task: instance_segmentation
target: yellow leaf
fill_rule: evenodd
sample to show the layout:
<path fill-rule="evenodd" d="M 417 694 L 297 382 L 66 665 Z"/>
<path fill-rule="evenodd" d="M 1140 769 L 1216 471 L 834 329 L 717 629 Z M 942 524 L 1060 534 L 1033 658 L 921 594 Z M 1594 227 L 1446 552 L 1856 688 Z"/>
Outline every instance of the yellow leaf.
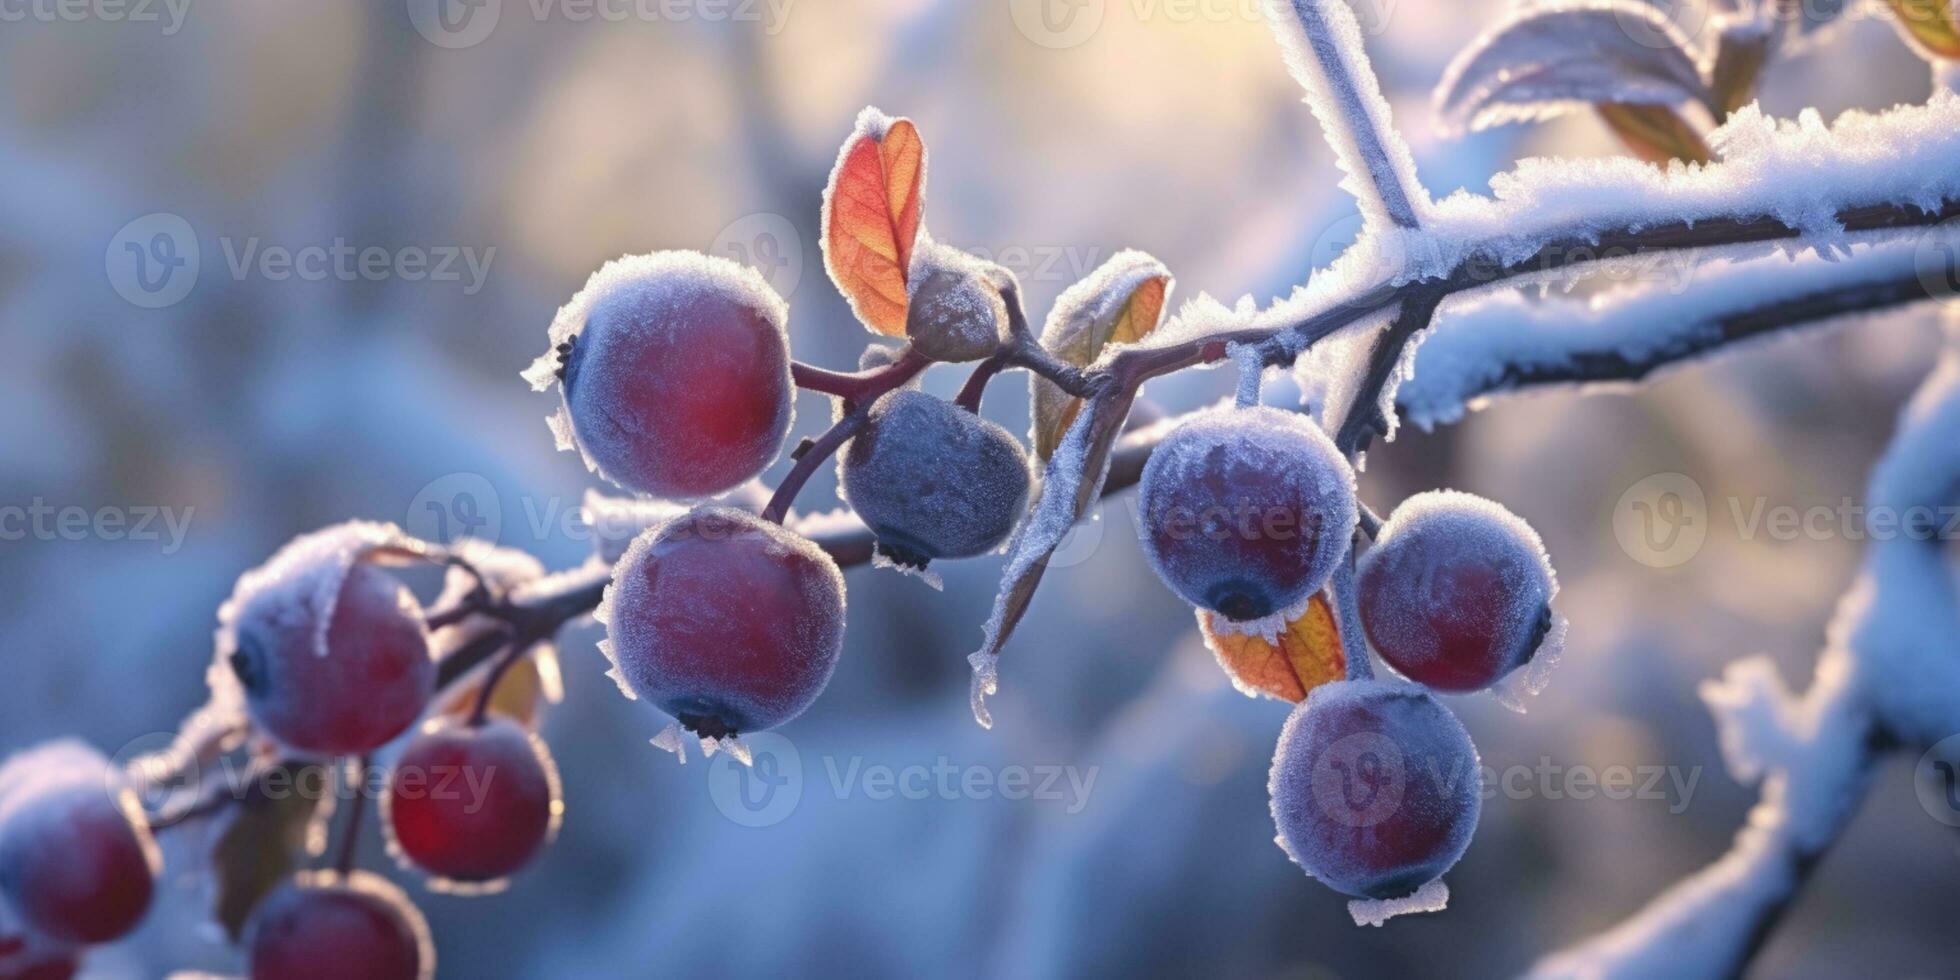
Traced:
<path fill-rule="evenodd" d="M 908 301 L 907 276 L 922 219 L 926 151 L 914 124 L 906 119 L 889 120 L 869 109 L 851 139 L 847 141 L 825 189 L 821 231 L 826 269 L 861 321 L 874 332 L 893 337 L 904 337 Z"/>
<path fill-rule="evenodd" d="M 1616 103 L 1600 103 L 1596 108 L 1601 117 L 1636 155 L 1649 162 L 1663 165 L 1672 158 L 1692 163 L 1705 163 L 1711 159 L 1711 154 L 1700 134 L 1674 110 L 1665 106 Z"/>
<path fill-rule="evenodd" d="M 1960 26 L 1956 26 L 1956 15 L 1952 0 L 1887 0 L 1898 22 L 1902 34 L 1929 58 L 1946 59 L 1960 58 Z"/>
<path fill-rule="evenodd" d="M 1295 703 L 1302 701 L 1314 687 L 1345 677 L 1345 657 L 1330 606 L 1321 595 L 1315 595 L 1302 616 L 1288 624 L 1273 643 L 1259 636 L 1216 631 L 1213 612 L 1199 610 L 1198 617 L 1204 639 L 1237 689 L 1250 696 L 1263 695 Z"/>
<path fill-rule="evenodd" d="M 558 703 L 563 697 L 562 682 L 555 647 L 544 643 L 526 655 L 505 673 L 492 695 L 488 710 L 489 714 L 511 719 L 527 727 L 535 728 L 544 706 Z M 439 713 L 454 716 L 466 716 L 473 712 L 493 663 L 479 670 L 477 676 L 457 686 L 457 691 L 448 698 Z"/>
<path fill-rule="evenodd" d="M 1173 281 L 1168 269 L 1148 254 L 1132 250 L 1119 253 L 1057 299 L 1043 332 L 1042 342 L 1057 358 L 1080 368 L 1095 362 L 1107 345 L 1140 342 L 1161 324 Z M 1047 380 L 1037 378 L 1031 385 L 1032 440 L 1038 457 L 1045 460 L 1050 457 L 1079 411 L 1081 402 Z"/>

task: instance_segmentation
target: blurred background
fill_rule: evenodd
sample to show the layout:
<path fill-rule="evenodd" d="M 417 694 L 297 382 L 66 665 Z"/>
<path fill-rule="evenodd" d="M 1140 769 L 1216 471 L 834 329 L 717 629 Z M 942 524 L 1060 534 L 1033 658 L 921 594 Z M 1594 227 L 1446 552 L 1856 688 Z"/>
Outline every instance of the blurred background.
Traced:
<path fill-rule="evenodd" d="M 931 152 L 926 218 L 936 236 L 1015 269 L 1037 320 L 1057 293 L 1125 246 L 1153 252 L 1179 276 L 1174 299 L 1280 295 L 1330 260 L 1356 229 L 1330 157 L 1252 0 L 1077 0 L 1051 4 L 892 0 L 490 0 L 480 3 L 286 3 L 157 0 L 148 6 L 40 4 L 0 32 L 0 502 L 13 518 L 0 542 L 0 751 L 73 732 L 110 752 L 176 725 L 202 698 L 216 608 L 237 577 L 295 534 L 354 516 L 445 535 L 428 503 L 471 498 L 468 529 L 567 568 L 591 552 L 576 511 L 591 481 L 575 455 L 554 452 L 543 420 L 553 403 L 519 381 L 555 309 L 607 258 L 657 249 L 700 248 L 755 263 L 792 302 L 791 340 L 801 360 L 850 369 L 867 338 L 824 275 L 816 244 L 819 198 L 838 145 L 866 103 L 915 118 Z M 710 786 L 727 764 L 682 766 L 647 743 L 667 719 L 617 695 L 588 625 L 563 644 L 567 701 L 544 723 L 567 784 L 568 822 L 553 851 L 500 898 L 433 895 L 397 873 L 431 919 L 446 977 L 1210 974 L 1294 978 L 1504 975 L 1614 922 L 1724 850 L 1755 796 L 1726 773 L 1696 685 L 1739 656 L 1770 653 L 1800 690 L 1861 546 L 1837 524 L 1790 537 L 1748 521 L 1755 508 L 1833 508 L 1862 498 L 1864 476 L 1934 348 L 1930 310 L 1777 343 L 1671 376 L 1639 393 L 1504 400 L 1442 432 L 1412 431 L 1370 454 L 1363 496 L 1384 513 L 1409 492 L 1446 485 L 1495 497 L 1537 526 L 1557 563 L 1572 640 L 1550 688 L 1520 717 L 1484 697 L 1453 700 L 1491 768 L 1521 775 L 1490 799 L 1446 911 L 1365 930 L 1274 846 L 1264 782 L 1286 705 L 1234 693 L 1201 644 L 1190 615 L 1143 566 L 1126 495 L 1068 544 L 1005 658 L 991 733 L 970 719 L 967 666 L 999 576 L 998 558 L 946 566 L 943 594 L 886 570 L 851 570 L 848 649 L 826 696 L 783 733 L 801 769 L 798 798 L 758 820 Z M 1754 967 L 1760 977 L 1951 977 L 1959 953 L 1960 849 L 1913 797 L 1909 761 L 1896 759 Z M 1428 94 L 1449 58 L 1500 11 L 1490 0 L 1381 0 L 1368 19 L 1370 49 L 1432 191 L 1477 190 L 1519 155 L 1620 153 L 1592 115 L 1449 142 L 1435 136 Z M 1769 69 L 1763 103 L 1779 115 L 1924 100 L 1928 74 L 1882 19 L 1862 16 Z M 240 966 L 202 921 L 204 884 L 180 863 L 161 907 L 135 939 L 93 956 L 88 975 L 133 978 Z M 1644 478 L 1681 473 L 1705 494 L 1706 541 L 1679 564 L 1621 545 L 1613 517 Z M 863 777 L 878 769 L 945 771 L 999 788 L 1017 767 L 1052 792 L 879 793 Z M 1154 381 L 1149 399 L 1180 412 L 1229 392 L 1229 370 Z M 1025 433 L 1025 379 L 1013 374 L 992 389 L 987 414 Z M 1610 800 L 1568 776 L 1629 768 L 1650 791 Z M 805 396 L 797 433 L 818 431 L 829 410 Z M 804 501 L 822 507 L 834 484 L 826 467 Z M 950 395 L 964 373 L 946 368 L 926 384 Z M 366 865 L 393 867 L 372 839 Z"/>

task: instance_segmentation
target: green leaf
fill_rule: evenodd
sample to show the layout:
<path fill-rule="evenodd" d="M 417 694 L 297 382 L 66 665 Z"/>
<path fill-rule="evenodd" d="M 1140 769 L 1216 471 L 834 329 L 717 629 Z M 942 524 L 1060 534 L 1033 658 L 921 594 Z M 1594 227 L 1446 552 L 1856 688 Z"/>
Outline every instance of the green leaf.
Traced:
<path fill-rule="evenodd" d="M 281 763 L 263 775 L 234 807 L 224 831 L 212 849 L 211 860 L 216 887 L 214 916 L 232 940 L 239 941 L 254 909 L 264 897 L 299 869 L 311 820 L 322 795 L 301 789 L 329 785 L 332 775 L 318 763 Z"/>

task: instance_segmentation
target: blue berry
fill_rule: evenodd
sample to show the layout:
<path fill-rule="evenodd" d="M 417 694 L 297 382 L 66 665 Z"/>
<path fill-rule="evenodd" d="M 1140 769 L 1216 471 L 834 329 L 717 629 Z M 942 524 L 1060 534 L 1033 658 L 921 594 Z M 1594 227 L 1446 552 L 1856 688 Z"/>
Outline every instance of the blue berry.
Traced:
<path fill-rule="evenodd" d="M 1481 771 L 1477 751 L 1459 720 L 1432 696 L 1418 687 L 1365 680 L 1322 684 L 1289 716 L 1279 740 L 1269 779 L 1271 807 L 1281 846 L 1306 872 L 1341 893 L 1361 899 L 1403 898 L 1447 871 L 1464 853 L 1476 828 L 1481 806 Z"/>
<path fill-rule="evenodd" d="M 1026 505 L 1031 482 L 1022 448 L 1008 431 L 970 411 L 920 391 L 907 389 L 889 394 L 873 406 L 865 428 L 846 446 L 840 466 L 843 496 L 877 537 L 880 550 L 900 564 L 922 566 L 932 559 L 973 557 L 997 548 L 1010 536 Z"/>
<path fill-rule="evenodd" d="M 1186 422 L 1166 436 L 1145 466 L 1140 486 L 1144 555 L 1165 584 L 1188 602 L 1240 623 L 1298 611 L 1325 583 L 1347 550 L 1358 518 L 1352 469 L 1330 440 L 1313 422 L 1300 414 L 1264 407 L 1208 411 Z"/>

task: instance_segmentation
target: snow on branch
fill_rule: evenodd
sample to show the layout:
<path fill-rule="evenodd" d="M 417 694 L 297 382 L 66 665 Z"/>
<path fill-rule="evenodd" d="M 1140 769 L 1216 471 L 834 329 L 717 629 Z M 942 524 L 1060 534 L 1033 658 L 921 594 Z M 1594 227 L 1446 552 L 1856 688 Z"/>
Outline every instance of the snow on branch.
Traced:
<path fill-rule="evenodd" d="M 1702 694 L 1718 722 L 1726 762 L 1739 781 L 1762 781 L 1763 795 L 1725 857 L 1666 891 L 1635 916 L 1592 940 L 1540 962 L 1531 975 L 1543 978 L 1727 977 L 1741 973 L 1817 862 L 1849 821 L 1869 787 L 1875 750 L 1896 740 L 1919 745 L 1960 730 L 1960 665 L 1952 664 L 1951 639 L 1960 629 L 1960 603 L 1952 591 L 1938 534 L 1874 535 L 1861 574 L 1836 611 L 1809 688 L 1800 696 L 1786 691 L 1766 657 L 1732 663 L 1721 680 L 1704 683 Z M 1873 475 L 1869 496 L 1873 508 L 1948 508 L 1960 502 L 1960 329 L 1955 329 L 1939 365 L 1905 411 L 1899 432 Z"/>
<path fill-rule="evenodd" d="M 1916 237 L 1856 246 L 1839 260 L 1808 253 L 1789 261 L 1718 259 L 1647 264 L 1638 269 L 1636 288 L 1614 289 L 1579 300 L 1510 291 L 1461 299 L 1443 309 L 1435 329 L 1416 350 L 1414 376 L 1400 388 L 1397 399 L 1401 412 L 1424 430 L 1455 421 L 1494 395 L 1557 385 L 1635 383 L 1654 374 L 1754 340 L 1782 335 L 1787 328 L 1888 311 L 1947 289 L 1945 257 L 1960 250 L 1960 230 L 1937 226 Z"/>
<path fill-rule="evenodd" d="M 1308 93 L 1306 99 L 1336 155 L 1339 166 L 1349 176 L 1341 185 L 1355 195 L 1367 223 L 1417 228 L 1429 201 L 1417 178 L 1413 155 L 1392 124 L 1390 108 L 1366 55 L 1358 20 L 1342 0 L 1265 0 L 1266 15 L 1282 47 L 1289 71 Z"/>

